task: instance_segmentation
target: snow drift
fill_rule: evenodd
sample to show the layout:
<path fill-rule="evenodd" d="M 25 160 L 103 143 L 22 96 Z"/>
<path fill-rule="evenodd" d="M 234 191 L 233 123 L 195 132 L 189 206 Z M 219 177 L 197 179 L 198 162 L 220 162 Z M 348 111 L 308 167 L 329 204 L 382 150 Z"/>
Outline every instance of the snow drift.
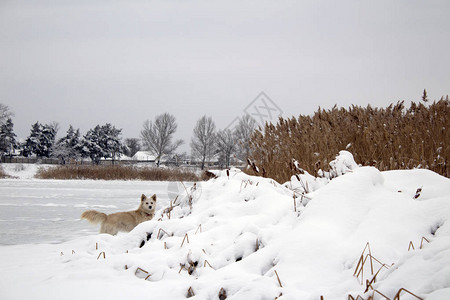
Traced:
<path fill-rule="evenodd" d="M 30 295 L 35 299 L 48 299 L 47 290 L 65 299 L 124 299 L 181 299 L 188 297 L 195 299 L 318 299 L 346 299 L 350 295 L 355 298 L 360 295 L 366 299 L 373 294 L 382 294 L 392 299 L 403 288 L 402 299 L 407 299 L 408 291 L 422 298 L 433 299 L 447 299 L 450 294 L 450 180 L 427 170 L 413 170 L 381 172 L 371 167 L 358 167 L 345 159 L 340 177 L 315 185 L 314 191 L 304 195 L 266 178 L 249 176 L 236 169 L 215 172 L 216 178 L 189 188 L 173 202 L 159 210 L 154 220 L 141 224 L 130 233 L 117 236 L 95 235 L 54 246 L 6 247 L 0 248 L 1 254 L 17 261 L 24 269 L 10 265 L 2 279 L 4 299 L 22 299 Z M 34 272 L 33 279 L 26 283 L 27 289 L 16 278 L 30 271 Z M 294 175 L 291 186 L 296 186 L 298 180 Z M 311 182 L 320 181 L 308 175 Z M 39 258 L 38 264 L 31 260 Z"/>

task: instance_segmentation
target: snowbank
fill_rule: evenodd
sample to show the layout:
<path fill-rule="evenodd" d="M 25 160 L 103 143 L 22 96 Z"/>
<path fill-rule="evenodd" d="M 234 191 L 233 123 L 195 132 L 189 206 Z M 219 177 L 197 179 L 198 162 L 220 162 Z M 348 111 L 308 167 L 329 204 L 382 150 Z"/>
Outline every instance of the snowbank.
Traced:
<path fill-rule="evenodd" d="M 330 166 L 335 177 L 336 176 L 340 176 L 352 171 L 359 167 L 358 166 L 354 160 L 353 155 L 349 152 L 345 150 L 343 150 L 338 153 L 340 154 L 336 156 L 336 159 L 330 162 Z"/>
<path fill-rule="evenodd" d="M 423 298 L 432 299 L 447 299 L 450 295 L 450 181 L 430 171 L 418 170 L 381 172 L 371 167 L 357 167 L 350 165 L 346 173 L 317 188 L 307 195 L 309 201 L 293 197 L 293 191 L 269 179 L 245 175 L 238 170 L 216 172 L 218 177 L 186 191 L 175 202 L 159 210 L 157 219 L 141 224 L 130 233 L 117 236 L 96 235 L 57 245 L 0 247 L 2 274 L 0 278 L 0 295 L 2 299 L 48 299 L 49 290 L 54 298 L 75 299 L 145 299 L 182 299 L 190 295 L 195 299 L 217 299 L 226 294 L 227 299 L 297 299 L 346 299 L 350 293 L 353 297 L 364 294 L 364 300 L 376 290 L 392 299 L 399 289 L 404 288 Z M 371 280 L 376 273 L 377 280 L 371 284 L 366 294 L 366 280 Z M 362 254 L 365 259 L 364 269 L 360 272 L 359 260 Z M 423 190 L 416 196 L 419 186 Z"/>
<path fill-rule="evenodd" d="M 9 164 L 1 164 L 1 166 L 6 174 L 14 178 L 23 179 L 33 179 L 36 173 L 39 168 L 47 168 L 51 167 L 51 165 L 29 164 L 11 163 L 7 163 Z"/>
<path fill-rule="evenodd" d="M 322 169 L 318 170 L 319 177 L 315 177 L 299 167 L 298 162 L 294 160 L 294 165 L 300 173 L 292 176 L 290 181 L 283 184 L 286 187 L 294 191 L 297 196 L 305 195 L 318 189 L 330 182 L 330 180 L 337 177 L 345 174 L 351 172 L 359 167 L 354 160 L 353 155 L 349 152 L 345 150 L 341 150 L 334 160 L 329 163 L 330 167 L 330 171 L 325 173 Z"/>

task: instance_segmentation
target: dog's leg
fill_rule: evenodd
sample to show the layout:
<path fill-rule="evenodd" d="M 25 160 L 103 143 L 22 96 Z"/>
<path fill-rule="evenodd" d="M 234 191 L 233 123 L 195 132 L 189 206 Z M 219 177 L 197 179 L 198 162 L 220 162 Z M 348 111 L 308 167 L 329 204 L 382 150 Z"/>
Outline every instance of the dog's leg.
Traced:
<path fill-rule="evenodd" d="M 118 233 L 118 229 L 113 225 L 106 223 L 102 223 L 102 225 L 100 229 L 100 233 L 104 233 L 108 234 L 115 235 Z"/>
<path fill-rule="evenodd" d="M 108 233 L 106 231 L 106 227 L 104 223 L 102 223 L 100 229 L 100 233 Z"/>

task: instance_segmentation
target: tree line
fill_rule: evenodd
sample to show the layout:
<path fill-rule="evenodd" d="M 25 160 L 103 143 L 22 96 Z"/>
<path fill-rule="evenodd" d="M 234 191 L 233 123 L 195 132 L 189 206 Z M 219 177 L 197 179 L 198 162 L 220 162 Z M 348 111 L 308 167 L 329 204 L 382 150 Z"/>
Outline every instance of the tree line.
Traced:
<path fill-rule="evenodd" d="M 17 140 L 13 128 L 12 113 L 6 105 L 0 104 L 0 155 L 5 156 L 16 155 L 18 151 L 24 157 L 36 156 L 38 158 L 58 158 L 63 163 L 72 160 L 78 160 L 89 157 L 94 164 L 99 164 L 102 159 L 116 160 L 123 154 L 131 157 L 140 150 L 146 150 L 155 156 L 158 166 L 163 157 L 183 159 L 189 156 L 185 153 L 177 154 L 177 149 L 185 142 L 181 140 L 174 140 L 174 135 L 177 129 L 177 122 L 173 115 L 166 113 L 156 116 L 154 120 L 146 120 L 140 133 L 140 138 L 128 138 L 122 141 L 121 134 L 122 130 L 109 123 L 95 126 L 82 136 L 79 129 L 75 129 L 71 124 L 63 137 L 58 139 L 56 138 L 59 128 L 59 124 L 55 122 L 48 124 L 42 124 L 38 122 L 32 125 L 29 136 L 21 144 Z M 249 154 L 250 148 L 249 143 L 251 135 L 256 128 L 256 122 L 249 116 L 243 116 L 235 127 L 218 131 L 211 117 L 203 116 L 196 123 L 190 143 L 192 160 L 200 162 L 202 170 L 208 162 L 215 161 L 222 167 L 230 166 L 233 156 L 236 160 L 245 161 Z"/>
<path fill-rule="evenodd" d="M 56 136 L 58 129 L 58 123 L 46 124 L 41 124 L 37 122 L 33 124 L 29 135 L 23 143 L 16 142 L 16 136 L 12 130 L 12 122 L 9 117 L 5 124 L 11 124 L 11 126 L 1 126 L 9 129 L 5 131 L 2 130 L 0 135 L 1 153 L 5 156 L 11 156 L 19 151 L 21 156 L 26 157 L 35 156 L 38 158 L 58 158 L 63 163 L 71 159 L 76 160 L 89 157 L 93 163 L 99 164 L 102 158 L 106 159 L 110 158 L 114 160 L 118 154 L 123 153 L 124 147 L 120 139 L 120 135 L 121 129 L 117 129 L 109 123 L 102 126 L 98 125 L 94 128 L 89 130 L 84 136 L 81 136 L 79 129 L 75 130 L 71 124 L 65 135 L 57 141 Z"/>
<path fill-rule="evenodd" d="M 196 121 L 190 143 L 190 155 L 176 152 L 184 140 L 175 140 L 174 135 L 177 129 L 176 117 L 166 113 L 157 116 L 152 120 L 145 121 L 139 138 L 121 139 L 121 130 L 110 124 L 98 125 L 82 136 L 79 130 L 70 126 L 65 135 L 56 141 L 58 123 L 44 124 L 37 122 L 33 124 L 29 135 L 23 143 L 18 143 L 13 130 L 12 113 L 7 106 L 0 104 L 0 155 L 11 155 L 18 148 L 23 156 L 55 157 L 64 162 L 70 159 L 90 158 L 93 163 L 98 163 L 103 159 L 115 159 L 124 154 L 131 157 L 139 150 L 146 150 L 154 155 L 158 164 L 163 157 L 184 159 L 189 157 L 203 169 L 209 162 L 214 161 L 221 167 L 227 167 L 237 160 L 244 163 L 250 161 L 260 167 L 260 173 L 282 182 L 290 179 L 296 169 L 292 167 L 292 161 L 297 160 L 300 166 L 310 173 L 318 176 L 328 169 L 328 164 L 340 150 L 347 149 L 353 153 L 356 162 L 365 165 L 372 165 L 383 171 L 395 169 L 426 168 L 450 178 L 449 160 L 450 156 L 450 104 L 448 96 L 430 104 L 425 89 L 420 103 L 412 102 L 408 109 L 402 101 L 384 108 L 364 107 L 354 105 L 348 108 L 319 109 L 312 115 L 301 115 L 289 118 L 280 118 L 277 124 L 268 123 L 264 128 L 257 128 L 256 122 L 248 115 L 242 116 L 235 127 L 218 130 L 212 118 L 205 115 Z"/>

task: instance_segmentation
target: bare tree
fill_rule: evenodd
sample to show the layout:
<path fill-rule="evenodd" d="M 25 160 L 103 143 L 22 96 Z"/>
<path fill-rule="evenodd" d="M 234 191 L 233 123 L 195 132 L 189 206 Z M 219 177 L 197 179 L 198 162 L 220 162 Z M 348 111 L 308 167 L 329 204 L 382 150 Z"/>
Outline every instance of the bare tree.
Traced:
<path fill-rule="evenodd" d="M 58 122 L 54 121 L 48 124 L 55 132 L 55 138 L 56 136 L 57 135 L 60 128 L 60 126 Z"/>
<path fill-rule="evenodd" d="M 221 130 L 216 134 L 217 140 L 216 138 L 217 149 L 220 154 L 222 160 L 226 167 L 230 167 L 230 159 L 232 154 L 236 147 L 236 136 L 235 132 L 234 132 L 229 129 L 224 129 L 226 130 Z"/>
<path fill-rule="evenodd" d="M 140 140 L 137 138 L 126 138 L 125 141 L 125 154 L 130 157 L 133 157 L 137 152 L 141 150 Z"/>
<path fill-rule="evenodd" d="M 236 137 L 238 141 L 236 153 L 238 158 L 243 161 L 245 161 L 249 158 L 250 150 L 250 140 L 252 135 L 255 131 L 257 126 L 256 121 L 249 115 L 247 114 L 241 118 L 235 128 Z"/>
<path fill-rule="evenodd" d="M 13 114 L 10 110 L 8 106 L 1 103 L 0 104 L 0 125 L 1 125 L 5 124 L 8 119 L 13 116 Z"/>
<path fill-rule="evenodd" d="M 210 160 L 214 153 L 215 143 L 215 125 L 211 117 L 206 117 L 206 115 L 197 121 L 196 125 L 193 131 L 193 136 L 191 140 L 191 151 L 193 157 L 201 159 L 201 168 L 203 171 L 206 159 Z"/>
<path fill-rule="evenodd" d="M 173 136 L 177 128 L 176 120 L 174 116 L 167 113 L 165 113 L 156 117 L 154 122 L 148 120 L 144 122 L 143 129 L 141 132 L 141 139 L 144 147 L 154 155 L 155 155 L 157 160 L 157 164 L 159 165 L 160 160 L 163 155 L 169 155 L 174 153 L 174 151 L 184 142 L 180 140 L 173 141 Z"/>

